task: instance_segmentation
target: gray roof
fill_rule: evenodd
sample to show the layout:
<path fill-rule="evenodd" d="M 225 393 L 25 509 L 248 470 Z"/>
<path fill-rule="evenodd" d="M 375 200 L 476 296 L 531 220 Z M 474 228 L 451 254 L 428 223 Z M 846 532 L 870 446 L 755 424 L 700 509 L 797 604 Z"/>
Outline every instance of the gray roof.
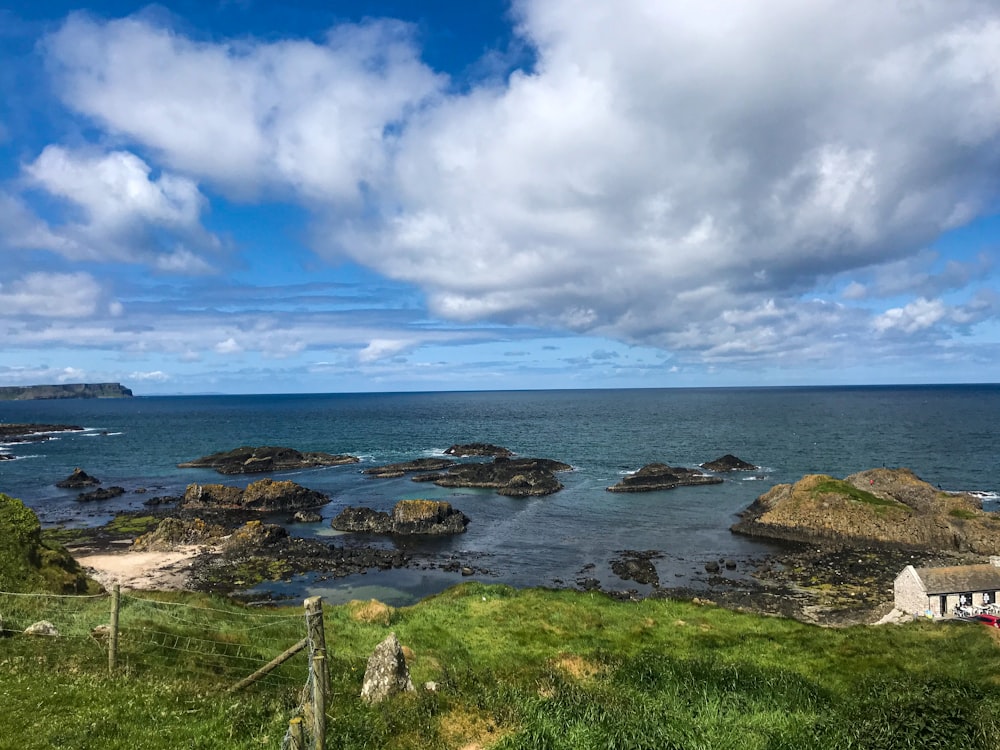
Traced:
<path fill-rule="evenodd" d="M 995 591 L 1000 590 L 1000 567 L 988 564 L 972 565 L 932 568 L 916 568 L 915 571 L 923 583 L 927 594 L 942 594 L 983 591 Z"/>

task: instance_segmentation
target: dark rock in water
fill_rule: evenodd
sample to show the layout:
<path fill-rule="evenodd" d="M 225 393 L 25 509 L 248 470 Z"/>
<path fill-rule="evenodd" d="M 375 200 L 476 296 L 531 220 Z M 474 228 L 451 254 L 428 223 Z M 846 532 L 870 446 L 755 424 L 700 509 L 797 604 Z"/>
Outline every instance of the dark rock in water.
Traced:
<path fill-rule="evenodd" d="M 347 507 L 330 524 L 335 530 L 382 534 L 411 535 L 445 535 L 463 533 L 470 520 L 463 513 L 451 507 L 450 503 L 430 500 L 402 500 L 395 505 L 392 514 L 361 507 Z"/>
<path fill-rule="evenodd" d="M 314 511 L 300 510 L 295 513 L 292 518 L 292 522 L 297 523 L 316 523 L 322 521 L 322 516 L 318 513 Z"/>
<path fill-rule="evenodd" d="M 671 489 L 682 486 L 687 486 L 722 483 L 722 479 L 704 474 L 699 471 L 682 467 L 674 467 L 661 463 L 652 463 L 625 477 L 617 484 L 606 489 L 611 492 L 639 492 Z"/>
<path fill-rule="evenodd" d="M 56 483 L 56 487 L 68 489 L 77 489 L 99 485 L 101 480 L 88 474 L 80 468 L 76 468 L 67 478 Z"/>
<path fill-rule="evenodd" d="M 717 561 L 711 560 L 713 561 L 706 562 L 704 566 L 706 572 L 710 573 L 715 574 L 720 572 L 720 566 Z"/>
<path fill-rule="evenodd" d="M 41 442 L 50 439 L 49 433 L 73 431 L 83 431 L 83 427 L 73 425 L 55 424 L 20 423 L 0 423 L 0 442 L 10 443 L 33 442 Z"/>
<path fill-rule="evenodd" d="M 663 557 L 661 553 L 649 551 L 641 552 L 626 550 L 620 553 L 623 557 L 611 561 L 611 568 L 614 573 L 624 580 L 632 580 L 639 583 L 659 586 L 658 574 L 652 559 L 658 557 Z"/>
<path fill-rule="evenodd" d="M 7 460 L 13 460 L 16 458 L 13 456 L 8 454 L 0 453 L 0 461 Z"/>
<path fill-rule="evenodd" d="M 513 454 L 509 449 L 502 447 L 486 443 L 471 443 L 469 444 L 459 444 L 453 445 L 444 451 L 446 454 L 458 457 L 481 456 L 496 457 L 511 457 Z"/>
<path fill-rule="evenodd" d="M 737 568 L 737 564 L 735 560 L 730 559 L 726 559 L 724 562 L 725 568 L 728 570 L 734 570 Z"/>
<path fill-rule="evenodd" d="M 181 503 L 181 507 L 187 509 L 214 508 L 263 512 L 290 511 L 319 507 L 329 502 L 329 496 L 301 486 L 291 481 L 278 481 L 271 479 L 262 479 L 248 485 L 245 489 L 217 484 L 198 485 L 192 484 L 188 486 Z"/>
<path fill-rule="evenodd" d="M 445 473 L 416 478 L 422 481 L 432 481 L 438 486 L 452 488 L 478 488 L 495 489 L 500 495 L 520 497 L 549 495 L 564 487 L 554 476 L 554 472 L 572 470 L 570 465 L 550 459 L 534 458 L 511 459 L 500 457 L 489 463 L 467 463 L 453 466 Z"/>
<path fill-rule="evenodd" d="M 741 459 L 731 454 L 727 454 L 712 461 L 699 465 L 704 469 L 715 472 L 748 471 L 754 471 L 760 468 Z"/>
<path fill-rule="evenodd" d="M 421 458 L 410 461 L 396 463 L 365 469 L 362 473 L 378 478 L 396 478 L 412 472 L 427 472 L 440 471 L 455 465 L 453 460 L 439 458 Z"/>
<path fill-rule="evenodd" d="M 143 504 L 147 506 L 156 506 L 178 502 L 181 498 L 177 496 L 155 496 L 145 500 Z"/>
<path fill-rule="evenodd" d="M 336 455 L 319 452 L 301 452 L 291 448 L 267 446 L 261 447 L 244 446 L 233 450 L 214 454 L 178 464 L 178 468 L 214 468 L 219 474 L 230 475 L 286 471 L 358 463 L 361 459 L 348 455 Z"/>
<path fill-rule="evenodd" d="M 106 488 L 99 488 L 87 493 L 80 493 L 77 498 L 81 502 L 97 501 L 111 499 L 125 494 L 125 489 L 119 486 L 113 486 Z"/>

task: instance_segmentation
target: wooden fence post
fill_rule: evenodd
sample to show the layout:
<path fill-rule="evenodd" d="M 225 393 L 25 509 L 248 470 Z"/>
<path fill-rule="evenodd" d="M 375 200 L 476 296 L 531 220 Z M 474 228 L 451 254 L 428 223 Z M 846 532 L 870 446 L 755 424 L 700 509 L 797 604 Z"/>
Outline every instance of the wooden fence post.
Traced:
<path fill-rule="evenodd" d="M 119 626 L 120 594 L 120 584 L 115 583 L 112 589 L 111 600 L 110 624 L 108 657 L 109 661 L 109 672 L 111 676 L 115 673 L 117 666 Z"/>
<path fill-rule="evenodd" d="M 312 676 L 313 746 L 317 750 L 321 750 L 325 744 L 326 701 L 329 691 L 329 678 L 326 654 L 325 632 L 321 597 L 309 597 L 304 602 L 307 630 L 310 647 L 310 672 Z"/>
<path fill-rule="evenodd" d="M 288 737 L 289 739 L 289 750 L 306 750 L 304 738 L 302 717 L 296 716 L 289 721 Z"/>

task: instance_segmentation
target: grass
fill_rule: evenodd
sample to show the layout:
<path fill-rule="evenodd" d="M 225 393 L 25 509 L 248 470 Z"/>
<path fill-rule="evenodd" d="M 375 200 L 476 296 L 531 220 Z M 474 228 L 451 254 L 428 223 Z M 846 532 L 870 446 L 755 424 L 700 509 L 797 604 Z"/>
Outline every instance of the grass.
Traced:
<path fill-rule="evenodd" d="M 833 494 L 843 496 L 857 502 L 876 507 L 889 507 L 909 510 L 908 506 L 893 499 L 880 497 L 872 493 L 859 489 L 845 481 L 832 478 L 825 478 L 816 483 L 812 488 L 812 493 L 814 497 L 827 494 Z"/>
<path fill-rule="evenodd" d="M 574 748 L 895 748 L 952 747 L 993 749 L 1000 732 L 1000 644 L 986 627 L 917 621 L 903 626 L 825 629 L 779 618 L 761 617 L 678 601 L 617 602 L 602 595 L 568 591 L 522 590 L 469 582 L 408 608 L 382 609 L 369 602 L 325 608 L 332 691 L 327 746 L 331 748 Z M 72 748 L 278 747 L 306 674 L 301 656 L 281 668 L 286 679 L 266 682 L 231 696 L 224 690 L 244 674 L 223 643 L 265 660 L 302 636 L 301 609 L 259 610 L 204 596 L 173 594 L 123 602 L 123 671 L 113 679 L 106 676 L 106 653 L 87 636 L 73 635 L 50 642 L 18 636 L 0 639 L 0 723 L 11 747 Z M 391 631 L 406 648 L 416 692 L 371 707 L 358 699 L 368 653 Z M 217 653 L 199 653 L 149 632 L 166 632 L 171 639 L 210 637 Z M 88 623 L 106 618 L 107 600 L 92 600 Z M 274 628 L 259 627 L 253 617 L 273 618 Z M 420 688 L 427 681 L 438 683 L 436 693 Z"/>
<path fill-rule="evenodd" d="M 965 520 L 972 520 L 980 517 L 980 514 L 968 509 L 962 508 L 953 508 L 948 513 L 949 516 Z"/>

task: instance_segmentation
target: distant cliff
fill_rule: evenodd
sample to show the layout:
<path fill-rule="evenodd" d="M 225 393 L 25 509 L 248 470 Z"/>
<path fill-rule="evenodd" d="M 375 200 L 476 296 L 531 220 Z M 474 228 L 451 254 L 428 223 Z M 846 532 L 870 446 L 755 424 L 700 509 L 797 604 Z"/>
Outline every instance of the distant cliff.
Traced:
<path fill-rule="evenodd" d="M 125 398 L 133 396 L 132 391 L 118 383 L 100 383 L 96 384 L 71 384 L 19 386 L 0 387 L 0 401 L 9 400 L 64 399 L 71 398 Z"/>

